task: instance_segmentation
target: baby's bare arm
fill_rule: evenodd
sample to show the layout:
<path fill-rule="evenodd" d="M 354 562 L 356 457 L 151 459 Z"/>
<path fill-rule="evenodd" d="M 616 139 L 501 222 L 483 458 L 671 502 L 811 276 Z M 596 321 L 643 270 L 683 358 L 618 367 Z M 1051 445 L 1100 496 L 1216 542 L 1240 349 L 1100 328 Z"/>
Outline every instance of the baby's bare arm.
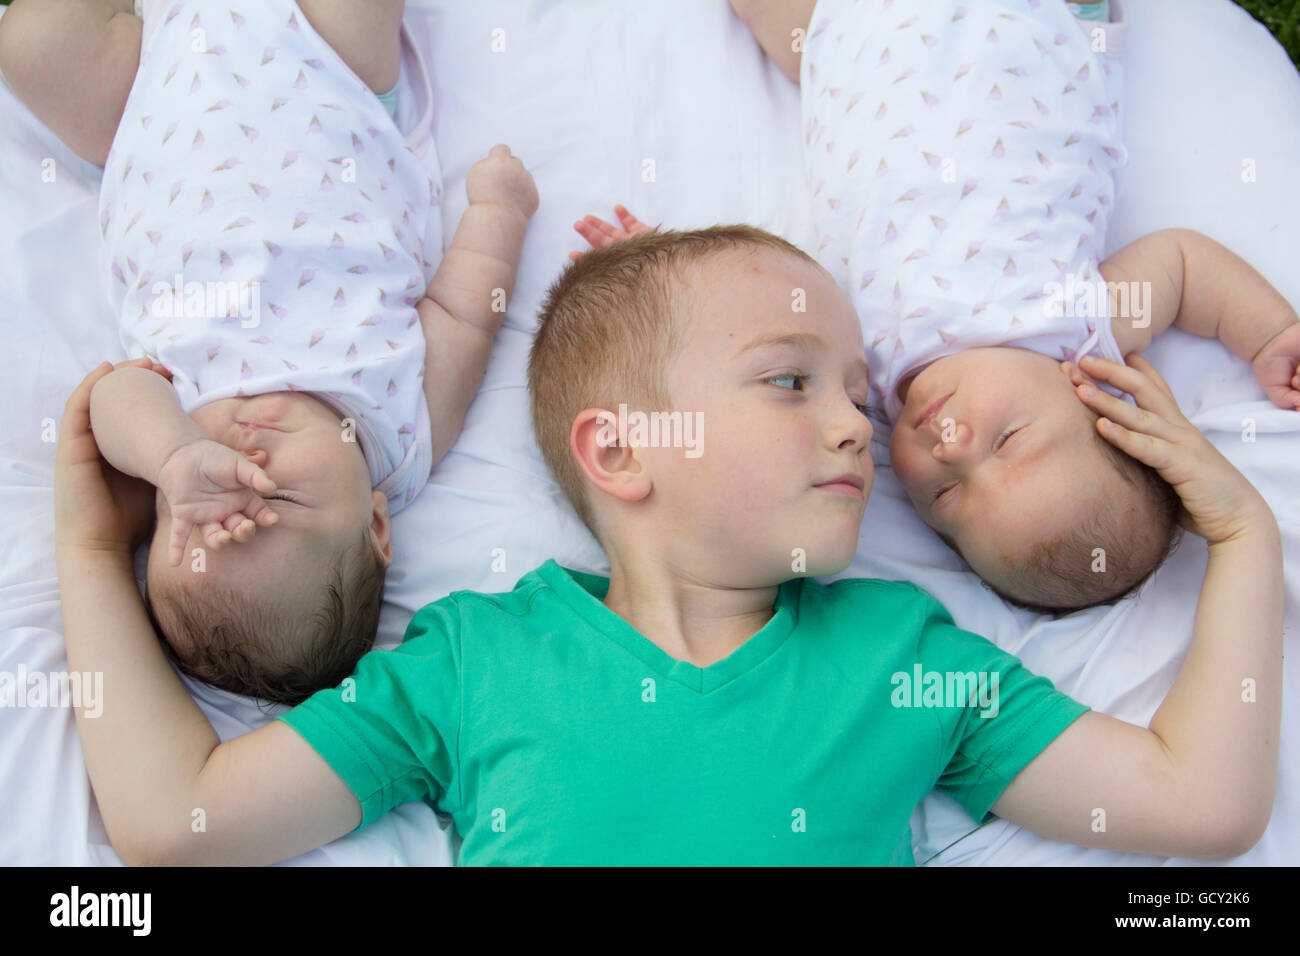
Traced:
<path fill-rule="evenodd" d="M 179 447 L 191 441 L 206 438 L 205 433 L 182 409 L 174 388 L 166 379 L 146 369 L 128 367 L 115 370 L 99 381 L 91 393 L 91 421 L 95 439 L 104 458 L 119 471 L 158 486 L 159 471 L 169 455 Z"/>
<path fill-rule="evenodd" d="M 505 146 L 498 146 L 472 169 L 467 180 L 469 205 L 429 287 L 417 307 L 426 340 L 424 387 L 431 425 L 434 464 L 446 454 L 459 436 L 467 410 L 482 382 L 493 340 L 513 290 L 528 220 L 538 206 L 537 192 L 531 176 Z"/>
<path fill-rule="evenodd" d="M 797 85 L 800 81 L 800 61 L 816 0 L 731 0 L 731 5 L 736 14 L 749 28 L 769 58 Z"/>
<path fill-rule="evenodd" d="M 1113 332 L 1123 354 L 1143 351 L 1158 334 L 1172 325 L 1200 337 L 1217 338 L 1237 356 L 1252 362 L 1266 343 L 1298 321 L 1296 312 L 1278 291 L 1245 261 L 1217 242 L 1197 232 L 1184 229 L 1165 229 L 1144 236 L 1115 253 L 1099 266 L 1106 281 L 1122 285 L 1120 307 L 1112 319 Z M 1122 309 L 1125 297 L 1129 308 Z"/>

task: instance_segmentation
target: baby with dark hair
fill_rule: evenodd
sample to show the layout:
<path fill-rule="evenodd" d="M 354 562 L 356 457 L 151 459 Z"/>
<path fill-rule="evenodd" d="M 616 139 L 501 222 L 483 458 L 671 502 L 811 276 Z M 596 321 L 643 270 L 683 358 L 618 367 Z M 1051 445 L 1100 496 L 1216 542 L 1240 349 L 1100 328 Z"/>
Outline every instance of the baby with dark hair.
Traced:
<path fill-rule="evenodd" d="M 1197 335 L 1216 337 L 1253 366 L 1265 393 L 1282 408 L 1300 408 L 1300 324 L 1291 305 L 1245 262 L 1203 235 L 1182 229 L 1156 231 L 1100 262 L 1115 191 L 1113 171 L 1126 161 L 1119 119 L 1124 21 L 1118 2 L 1078 9 L 1058 0 L 997 0 L 982 3 L 821 0 L 814 17 L 812 0 L 732 0 L 768 55 L 802 87 L 804 152 L 819 259 L 850 296 L 862 323 L 878 432 L 890 444 L 890 463 L 923 520 L 1003 598 L 1034 610 L 1061 612 L 1112 601 L 1131 591 L 1162 563 L 1177 536 L 1178 496 L 1154 471 L 1100 436 L 1098 405 L 1077 365 L 1085 355 L 1121 362 L 1171 324 Z"/>
<path fill-rule="evenodd" d="M 505 145 L 498 145 L 467 174 L 468 207 L 444 256 L 440 181 L 430 132 L 433 95 L 428 70 L 402 27 L 403 0 L 353 6 L 330 0 L 144 3 L 134 14 L 130 0 L 64 0 L 58 3 L 17 2 L 0 22 L 0 66 L 12 88 L 84 159 L 105 165 L 99 208 L 108 295 L 127 353 L 152 359 L 168 377 L 141 367 L 121 367 L 96 384 L 90 405 L 96 441 L 110 465 L 157 486 L 157 522 L 146 575 L 151 616 L 183 671 L 228 690 L 290 705 L 343 680 L 374 641 L 391 549 L 391 517 L 413 499 L 459 433 L 511 293 L 527 223 L 539 203 L 533 178 Z M 400 74 L 408 77 L 409 102 L 390 105 Z"/>

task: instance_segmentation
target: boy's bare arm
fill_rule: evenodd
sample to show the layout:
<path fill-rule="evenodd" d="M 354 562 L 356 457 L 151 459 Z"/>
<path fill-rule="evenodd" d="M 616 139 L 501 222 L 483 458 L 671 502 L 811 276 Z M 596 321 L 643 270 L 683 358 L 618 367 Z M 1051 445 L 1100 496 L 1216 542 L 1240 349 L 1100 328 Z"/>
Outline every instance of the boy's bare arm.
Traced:
<path fill-rule="evenodd" d="M 1146 730 L 1093 712 L 1072 724 L 1011 782 L 993 808 L 995 813 L 1042 835 L 1081 845 L 1162 855 L 1222 858 L 1243 854 L 1258 841 L 1269 821 L 1274 797 L 1280 728 L 1283 601 L 1282 554 L 1276 519 L 1258 492 L 1181 415 L 1166 384 L 1145 360 L 1135 355 L 1129 368 L 1098 359 L 1084 359 L 1086 373 L 1135 395 L 1139 409 L 1095 389 L 1083 401 L 1123 426 L 1099 424 L 1105 438 L 1156 469 L 1178 492 L 1187 515 L 1184 524 L 1209 542 L 1209 564 L 1201 593 L 1192 642 L 1179 676 Z"/>
<path fill-rule="evenodd" d="M 1124 247 L 1100 265 L 1103 277 L 1110 283 L 1122 286 L 1113 296 L 1112 330 L 1123 355 L 1144 350 L 1160 332 L 1172 325 L 1200 337 L 1217 338 L 1236 355 L 1256 365 L 1256 373 L 1275 403 L 1292 408 L 1290 375 L 1267 374 L 1259 367 L 1267 352 L 1280 349 L 1292 359 L 1288 372 L 1294 375 L 1296 354 L 1300 349 L 1300 320 L 1289 302 L 1249 264 L 1222 245 L 1196 231 L 1169 228 L 1149 234 Z M 1296 337 L 1297 345 L 1288 345 L 1282 337 Z M 1149 300 L 1139 293 L 1149 287 Z"/>
<path fill-rule="evenodd" d="M 278 721 L 222 744 L 167 661 L 142 606 L 129 556 L 61 549 L 58 557 L 68 661 L 71 670 L 102 674 L 103 693 L 97 717 L 78 709 L 76 718 L 88 772 L 111 843 L 127 864 L 263 865 L 287 859 L 328 842 L 354 829 L 361 821 L 360 804 L 350 790 L 309 745 L 290 728 Z"/>
<path fill-rule="evenodd" d="M 816 0 L 731 0 L 731 5 L 736 14 L 749 28 L 764 51 L 783 73 L 798 85 L 800 81 L 800 61 Z"/>
<path fill-rule="evenodd" d="M 151 489 L 104 468 L 89 427 L 91 390 L 107 373 L 106 365 L 87 378 L 68 401 L 59 434 L 55 475 L 56 549 L 69 668 L 103 675 L 98 713 L 75 710 L 86 764 L 108 834 L 119 855 L 128 863 L 269 863 L 305 852 L 357 827 L 361 818 L 359 802 L 309 745 L 279 721 L 223 745 L 167 661 L 142 606 L 132 567 L 133 542 L 139 536 L 129 515 L 150 516 Z M 202 810 L 203 828 L 195 826 Z"/>
<path fill-rule="evenodd" d="M 495 333 L 503 319 L 514 286 L 527 223 L 539 204 L 535 184 L 521 162 L 500 144 L 471 169 L 467 182 L 469 205 L 425 295 L 417 307 L 426 340 L 424 387 L 431 425 L 434 464 L 448 452 L 460 434 L 467 410 L 482 382 Z"/>

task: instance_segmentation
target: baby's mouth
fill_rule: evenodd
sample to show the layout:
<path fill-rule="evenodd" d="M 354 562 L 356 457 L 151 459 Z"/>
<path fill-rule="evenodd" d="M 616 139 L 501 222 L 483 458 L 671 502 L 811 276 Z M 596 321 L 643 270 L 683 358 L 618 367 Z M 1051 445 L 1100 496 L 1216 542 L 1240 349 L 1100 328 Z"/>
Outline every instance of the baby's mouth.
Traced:
<path fill-rule="evenodd" d="M 924 411 L 913 427 L 918 430 L 937 415 L 954 393 L 948 393 L 935 400 Z"/>

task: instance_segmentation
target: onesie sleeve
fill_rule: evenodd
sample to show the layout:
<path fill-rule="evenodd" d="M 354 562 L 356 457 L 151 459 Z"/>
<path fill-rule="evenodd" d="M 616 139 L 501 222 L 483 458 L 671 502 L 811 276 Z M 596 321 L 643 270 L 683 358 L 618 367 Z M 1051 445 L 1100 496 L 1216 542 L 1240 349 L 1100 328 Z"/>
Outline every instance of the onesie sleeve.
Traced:
<path fill-rule="evenodd" d="M 946 688 L 959 690 L 933 711 L 939 722 L 945 765 L 941 768 L 937 788 L 953 796 L 980 825 L 992 816 L 990 809 L 1014 777 L 1077 718 L 1090 709 L 1055 689 L 1049 679 L 1031 673 L 1018 658 L 1001 650 L 986 639 L 956 627 L 946 609 L 929 595 L 917 588 L 922 597 L 918 658 L 925 674 L 941 674 Z M 962 683 L 974 691 L 960 694 Z"/>
<path fill-rule="evenodd" d="M 362 658 L 353 674 L 338 687 L 320 691 L 280 717 L 312 746 L 355 794 L 363 807 L 361 829 L 400 804 L 422 799 L 444 809 L 449 797 L 454 804 L 458 791 L 457 756 L 461 725 L 461 650 L 458 606 L 452 596 L 423 608 L 411 621 L 403 643 L 391 651 L 371 651 Z"/>

